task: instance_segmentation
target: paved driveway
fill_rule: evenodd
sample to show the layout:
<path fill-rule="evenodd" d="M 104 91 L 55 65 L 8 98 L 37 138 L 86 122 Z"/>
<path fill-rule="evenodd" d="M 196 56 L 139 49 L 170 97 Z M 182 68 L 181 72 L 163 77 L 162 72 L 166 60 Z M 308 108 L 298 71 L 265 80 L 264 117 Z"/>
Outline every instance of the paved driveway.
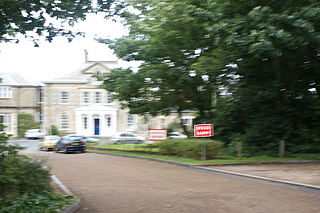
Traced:
<path fill-rule="evenodd" d="M 262 212 L 269 213 L 302 213 L 313 213 L 320 212 L 320 194 L 295 190 L 251 181 L 238 178 L 227 177 L 188 168 L 145 160 L 89 153 L 81 154 L 65 154 L 41 152 L 35 152 L 38 157 L 47 158 L 47 162 L 53 173 L 57 176 L 78 196 L 82 199 L 82 204 L 78 213 L 138 213 L 178 213 L 182 212 L 191 213 L 217 213 L 221 212 L 226 213 L 258 213 Z"/>

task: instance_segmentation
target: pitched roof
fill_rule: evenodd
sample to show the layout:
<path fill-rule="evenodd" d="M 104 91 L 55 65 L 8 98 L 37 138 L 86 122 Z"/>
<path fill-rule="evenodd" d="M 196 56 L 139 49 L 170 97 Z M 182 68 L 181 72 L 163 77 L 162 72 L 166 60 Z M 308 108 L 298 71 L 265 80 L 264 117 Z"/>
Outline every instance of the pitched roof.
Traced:
<path fill-rule="evenodd" d="M 79 78 L 56 78 L 54 79 L 43 81 L 43 83 L 48 84 L 84 84 L 88 83 L 88 80 L 87 79 Z"/>
<path fill-rule="evenodd" d="M 0 72 L 0 85 L 9 86 L 24 87 L 22 86 L 33 87 L 37 87 L 42 86 L 44 85 L 40 82 L 31 81 L 26 79 L 19 74 L 14 72 Z"/>

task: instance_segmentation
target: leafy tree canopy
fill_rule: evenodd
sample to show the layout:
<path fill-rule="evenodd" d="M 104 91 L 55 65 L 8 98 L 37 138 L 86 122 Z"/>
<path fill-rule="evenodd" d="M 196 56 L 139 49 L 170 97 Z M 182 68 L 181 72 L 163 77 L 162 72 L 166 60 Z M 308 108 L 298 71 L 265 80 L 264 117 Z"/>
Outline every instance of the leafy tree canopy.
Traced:
<path fill-rule="evenodd" d="M 128 0 L 128 4 L 137 10 L 123 10 L 121 14 L 130 28 L 129 35 L 114 41 L 102 40 L 113 48 L 119 57 L 128 61 L 139 60 L 143 62 L 137 73 L 130 70 L 116 70 L 105 77 L 105 88 L 117 93 L 117 97 L 134 112 L 143 112 L 164 113 L 174 109 L 198 111 L 200 121 L 215 121 L 217 128 L 217 135 L 229 142 L 235 134 L 250 144 L 273 146 L 278 140 L 283 139 L 290 141 L 293 148 L 299 143 L 319 144 L 320 140 L 319 129 L 320 111 L 319 107 L 320 77 L 320 5 L 318 0 L 298 0 L 294 1 L 258 0 L 253 1 L 243 0 L 159 0 L 146 0 L 140 1 Z M 117 86 L 110 83 L 118 81 Z M 125 92 L 126 85 L 131 85 Z"/>
<path fill-rule="evenodd" d="M 59 19 L 63 21 L 63 23 L 72 26 L 76 21 L 85 19 L 88 13 L 107 12 L 111 14 L 110 10 L 111 6 L 114 13 L 124 4 L 119 0 L 99 0 L 95 1 L 89 0 L 15 0 L 0 0 L 0 41 L 19 41 L 14 37 L 18 32 L 32 39 L 37 44 L 37 36 L 45 36 L 46 40 L 51 41 L 53 37 L 59 35 L 67 37 L 69 41 L 76 35 L 81 33 L 75 33 L 62 27 L 58 27 L 51 21 Z"/>

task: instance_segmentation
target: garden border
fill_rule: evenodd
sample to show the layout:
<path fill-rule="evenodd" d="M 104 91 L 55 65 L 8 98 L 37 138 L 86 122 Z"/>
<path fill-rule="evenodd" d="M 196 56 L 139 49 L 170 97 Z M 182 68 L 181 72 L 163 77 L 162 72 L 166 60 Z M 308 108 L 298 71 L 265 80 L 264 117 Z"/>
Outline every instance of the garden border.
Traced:
<path fill-rule="evenodd" d="M 51 175 L 51 178 L 64 193 L 71 196 L 75 196 L 74 195 L 70 189 L 65 185 L 62 182 L 56 175 Z M 77 198 L 76 201 L 71 204 L 60 212 L 63 213 L 73 213 L 77 210 L 79 209 L 81 203 L 81 199 L 79 198 Z"/>

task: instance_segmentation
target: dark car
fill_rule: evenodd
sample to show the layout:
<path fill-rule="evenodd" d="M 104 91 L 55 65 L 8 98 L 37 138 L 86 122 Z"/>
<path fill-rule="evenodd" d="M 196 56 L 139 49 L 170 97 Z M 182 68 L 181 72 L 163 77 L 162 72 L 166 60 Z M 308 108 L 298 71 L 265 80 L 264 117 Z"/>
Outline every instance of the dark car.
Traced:
<path fill-rule="evenodd" d="M 57 142 L 55 150 L 57 152 L 61 151 L 65 153 L 73 151 L 76 151 L 85 152 L 86 146 L 85 140 L 84 142 L 82 138 L 83 137 L 77 136 L 64 136 L 66 137 L 62 137 L 62 139 Z"/>

